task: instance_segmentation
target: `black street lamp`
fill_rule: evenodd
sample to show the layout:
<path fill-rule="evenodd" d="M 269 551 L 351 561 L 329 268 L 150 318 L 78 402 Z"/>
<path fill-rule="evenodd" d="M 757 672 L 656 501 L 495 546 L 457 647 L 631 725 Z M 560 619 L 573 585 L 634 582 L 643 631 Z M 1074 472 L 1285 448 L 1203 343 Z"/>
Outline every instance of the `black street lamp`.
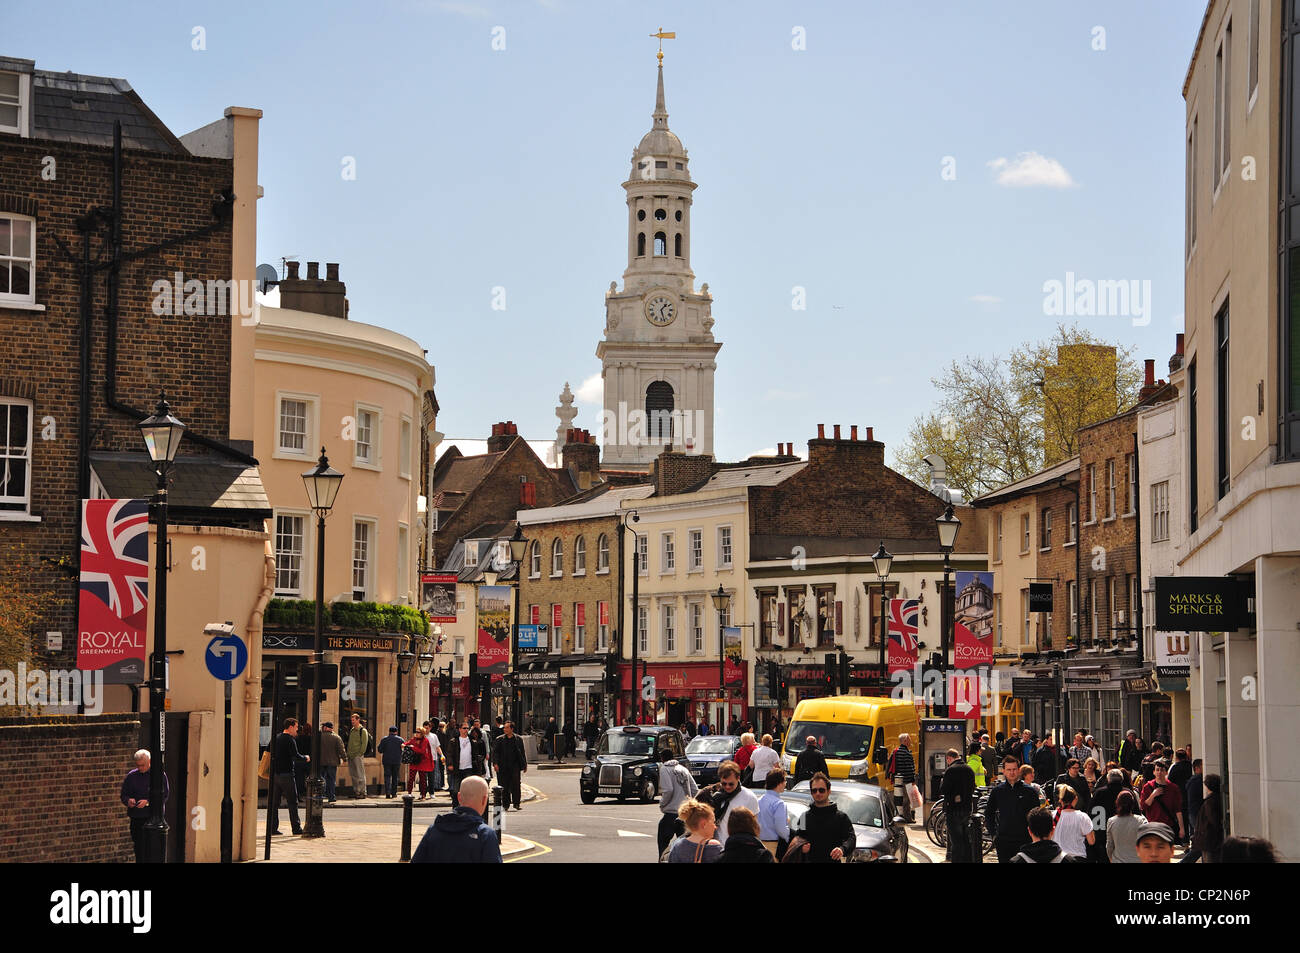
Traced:
<path fill-rule="evenodd" d="M 320 680 L 323 663 L 323 620 L 325 553 L 325 518 L 331 512 L 344 475 L 330 466 L 324 446 L 316 466 L 302 474 L 310 506 L 318 517 L 317 534 L 314 654 L 312 684 L 312 750 L 309 777 L 307 781 L 306 818 L 302 837 L 308 838 L 325 836 L 323 824 L 324 782 L 319 770 L 320 754 Z"/>
<path fill-rule="evenodd" d="M 876 572 L 880 581 L 881 597 L 880 627 L 879 636 L 881 641 L 880 648 L 880 666 L 883 678 L 887 668 L 887 645 L 886 602 L 886 584 L 892 565 L 893 555 L 886 550 L 882 540 L 877 552 L 872 557 Z M 870 584 L 864 583 L 864 588 Z"/>
<path fill-rule="evenodd" d="M 724 648 L 724 637 L 725 615 L 730 603 L 731 597 L 720 584 L 717 591 L 711 597 L 714 606 L 718 613 L 719 631 L 719 683 L 720 695 L 725 694 L 724 665 L 725 661 Z"/>
<path fill-rule="evenodd" d="M 631 635 L 631 684 L 634 708 L 636 712 L 634 722 L 639 723 L 643 712 L 637 668 L 638 653 L 639 587 L 640 564 L 639 537 L 635 530 L 626 523 L 629 517 L 634 523 L 639 521 L 639 514 L 634 510 L 630 510 L 620 521 L 622 530 L 631 532 L 633 537 Z M 620 554 L 625 536 L 621 533 L 619 538 L 620 542 Z M 620 563 L 625 565 L 626 560 L 620 555 Z M 620 590 L 620 601 L 623 594 Z"/>
<path fill-rule="evenodd" d="M 150 696 L 151 741 L 152 745 L 149 795 L 150 817 L 145 826 L 146 857 L 150 863 L 165 863 L 168 827 L 164 813 L 166 655 L 167 651 L 166 628 L 167 570 L 168 477 L 186 426 L 172 415 L 164 394 L 160 393 L 155 413 L 138 424 L 158 477 L 155 505 L 156 523 L 154 653 L 151 661 Z"/>
<path fill-rule="evenodd" d="M 522 563 L 526 557 L 529 541 L 523 535 L 521 525 L 516 521 L 516 529 L 509 541 L 511 559 L 516 568 L 516 577 L 513 598 L 514 607 L 513 624 L 511 628 L 510 673 L 506 711 L 507 718 L 513 722 L 517 718 L 516 703 L 518 660 L 518 638 L 520 593 L 523 575 Z"/>
<path fill-rule="evenodd" d="M 960 526 L 960 520 L 955 517 L 953 506 L 949 504 L 942 515 L 936 519 L 941 548 L 944 554 L 944 589 L 942 607 L 942 620 L 940 666 L 942 691 L 940 703 L 937 707 L 939 717 L 949 718 L 948 691 L 948 652 L 952 637 L 950 631 L 955 621 L 955 594 L 950 583 L 951 564 L 950 557 Z"/>

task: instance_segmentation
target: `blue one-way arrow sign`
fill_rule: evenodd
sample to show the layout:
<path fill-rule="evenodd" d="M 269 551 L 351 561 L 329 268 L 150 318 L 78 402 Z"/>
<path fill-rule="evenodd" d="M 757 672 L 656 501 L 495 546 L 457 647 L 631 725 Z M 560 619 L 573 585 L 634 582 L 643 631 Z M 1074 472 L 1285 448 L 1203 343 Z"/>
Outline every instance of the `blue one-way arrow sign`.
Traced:
<path fill-rule="evenodd" d="M 233 680 L 241 674 L 248 662 L 248 650 L 243 640 L 235 634 L 214 637 L 208 645 L 204 654 L 205 662 L 209 671 L 215 678 L 225 681 Z"/>

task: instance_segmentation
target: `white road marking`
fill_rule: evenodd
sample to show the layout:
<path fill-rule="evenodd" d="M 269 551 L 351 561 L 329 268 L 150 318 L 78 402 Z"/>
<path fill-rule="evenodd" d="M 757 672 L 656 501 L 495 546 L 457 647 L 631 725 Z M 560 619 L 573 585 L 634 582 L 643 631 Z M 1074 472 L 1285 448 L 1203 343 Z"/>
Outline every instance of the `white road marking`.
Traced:
<path fill-rule="evenodd" d="M 568 831 L 556 829 L 550 829 L 550 837 L 581 837 L 585 836 L 584 834 Z"/>
<path fill-rule="evenodd" d="M 619 829 L 617 833 L 619 837 L 643 837 L 647 838 L 651 835 L 638 832 L 632 832 Z"/>

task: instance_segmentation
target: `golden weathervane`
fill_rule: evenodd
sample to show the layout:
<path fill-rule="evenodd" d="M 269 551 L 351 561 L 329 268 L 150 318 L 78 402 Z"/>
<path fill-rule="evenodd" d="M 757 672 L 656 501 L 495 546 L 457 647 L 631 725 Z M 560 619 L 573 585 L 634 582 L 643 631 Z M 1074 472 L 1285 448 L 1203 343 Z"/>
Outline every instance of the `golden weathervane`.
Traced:
<path fill-rule="evenodd" d="M 662 65 L 663 54 L 662 45 L 663 39 L 676 39 L 676 32 L 664 32 L 661 26 L 657 32 L 649 36 L 659 39 L 659 49 L 657 55 L 658 63 Z"/>

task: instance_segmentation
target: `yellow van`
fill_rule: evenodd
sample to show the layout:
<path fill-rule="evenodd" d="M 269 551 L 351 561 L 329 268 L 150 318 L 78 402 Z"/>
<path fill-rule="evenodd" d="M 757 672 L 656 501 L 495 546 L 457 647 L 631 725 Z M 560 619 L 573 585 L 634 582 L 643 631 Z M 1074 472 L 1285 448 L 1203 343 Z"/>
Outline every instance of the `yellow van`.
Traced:
<path fill-rule="evenodd" d="M 791 776 L 809 735 L 814 736 L 828 763 L 830 777 L 890 786 L 883 775 L 888 755 L 897 745 L 900 733 L 908 733 L 915 742 L 919 735 L 919 714 L 913 702 L 889 698 L 848 695 L 804 700 L 797 705 L 785 736 L 781 761 L 785 769 Z"/>

